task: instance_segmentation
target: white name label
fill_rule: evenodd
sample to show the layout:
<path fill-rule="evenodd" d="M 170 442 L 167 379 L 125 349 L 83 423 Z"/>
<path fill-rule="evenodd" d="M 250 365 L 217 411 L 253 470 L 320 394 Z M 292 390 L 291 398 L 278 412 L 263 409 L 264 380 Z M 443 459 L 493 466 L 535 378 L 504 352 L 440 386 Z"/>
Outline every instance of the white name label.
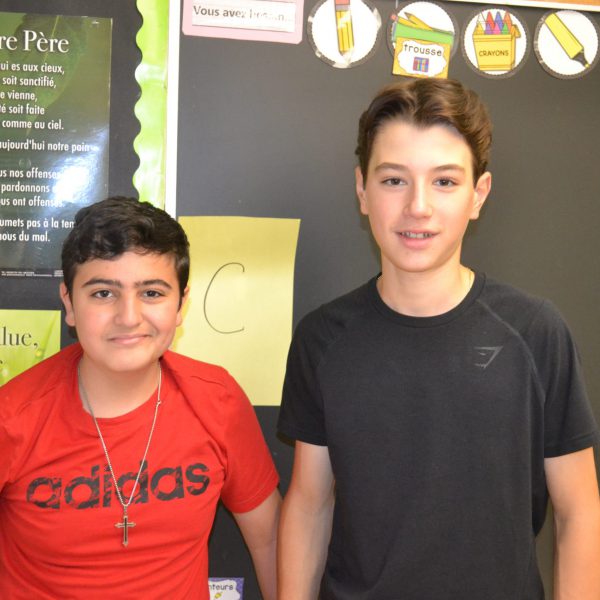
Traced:
<path fill-rule="evenodd" d="M 444 48 L 436 44 L 423 44 L 413 40 L 402 41 L 402 48 L 398 55 L 398 61 L 401 67 L 408 73 L 418 75 L 435 76 L 442 72 L 446 65 L 446 60 L 444 56 Z"/>
<path fill-rule="evenodd" d="M 198 0 L 193 3 L 192 10 L 192 25 L 199 26 L 259 30 L 291 33 L 295 32 L 296 3 L 292 2 L 265 0 L 231 0 L 227 1 L 211 0 Z"/>

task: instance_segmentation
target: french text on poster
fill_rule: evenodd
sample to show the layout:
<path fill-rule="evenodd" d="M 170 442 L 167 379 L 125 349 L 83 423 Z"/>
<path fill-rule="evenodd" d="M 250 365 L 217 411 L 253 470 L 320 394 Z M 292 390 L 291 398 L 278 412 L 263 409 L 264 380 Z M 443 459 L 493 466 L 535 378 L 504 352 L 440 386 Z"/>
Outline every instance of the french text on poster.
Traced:
<path fill-rule="evenodd" d="M 302 26 L 303 0 L 186 0 L 184 6 L 183 31 L 187 35 L 291 43 L 301 42 Z"/>
<path fill-rule="evenodd" d="M 106 195 L 108 184 L 108 142 L 111 38 L 112 20 L 97 18 L 0 12 L 0 276 L 60 276 L 60 248 L 73 223 L 73 217 L 80 207 L 101 199 Z"/>

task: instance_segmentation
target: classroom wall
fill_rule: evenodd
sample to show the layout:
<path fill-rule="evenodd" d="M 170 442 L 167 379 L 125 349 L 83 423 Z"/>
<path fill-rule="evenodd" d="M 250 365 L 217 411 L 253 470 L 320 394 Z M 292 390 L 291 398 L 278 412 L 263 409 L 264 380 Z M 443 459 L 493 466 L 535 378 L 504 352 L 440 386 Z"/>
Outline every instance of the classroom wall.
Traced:
<path fill-rule="evenodd" d="M 295 266 L 294 323 L 316 306 L 361 284 L 378 271 L 378 259 L 365 222 L 358 211 L 354 188 L 354 150 L 358 117 L 378 88 L 397 79 L 391 73 L 392 57 L 384 40 L 368 62 L 347 70 L 334 69 L 317 58 L 306 37 L 296 45 L 181 36 L 177 202 L 179 215 L 237 215 L 302 219 Z M 596 416 L 600 418 L 600 374 L 593 362 L 600 353 L 600 330 L 597 311 L 600 294 L 598 225 L 600 216 L 597 140 L 600 132 L 600 69 L 596 68 L 583 78 L 567 81 L 554 78 L 542 69 L 532 49 L 522 68 L 511 77 L 494 81 L 472 71 L 458 49 L 451 62 L 450 75 L 477 91 L 488 104 L 495 125 L 492 157 L 493 189 L 480 219 L 466 236 L 463 261 L 476 270 L 554 300 L 570 324 L 582 355 L 589 390 Z M 225 514 L 220 514 L 212 541 L 212 575 L 253 577 L 233 524 Z M 282 477 L 282 492 L 287 488 L 293 451 L 275 435 L 276 408 L 259 407 L 257 412 Z M 463 30 L 474 12 L 485 7 L 479 4 L 440 2 Z M 540 538 L 539 549 L 546 586 L 550 589 L 552 546 L 550 530 L 547 526 Z M 544 9 L 513 7 L 532 35 Z M 375 0 L 385 25 L 394 3 Z M 309 1 L 305 8 L 305 22 L 314 3 Z M 250 599 L 259 594 L 251 582 Z M 599 13 L 590 15 L 598 24 Z"/>
<path fill-rule="evenodd" d="M 396 79 L 391 73 L 391 55 L 384 40 L 369 61 L 352 69 L 336 70 L 318 59 L 306 38 L 296 45 L 200 38 L 181 35 L 177 211 L 179 216 L 222 215 L 299 218 L 301 225 L 296 258 L 294 296 L 294 324 L 312 308 L 359 285 L 379 270 L 377 253 L 355 199 L 353 175 L 356 121 L 377 88 Z M 488 104 L 495 124 L 492 160 L 493 189 L 479 222 L 472 227 L 465 242 L 463 262 L 492 276 L 554 300 L 569 322 L 582 355 L 589 392 L 596 415 L 600 419 L 600 375 L 593 362 L 600 353 L 600 329 L 597 316 L 600 282 L 598 263 L 600 210 L 596 142 L 600 127 L 600 70 L 596 68 L 582 79 L 561 81 L 543 71 L 532 50 L 523 68 L 510 78 L 494 80 L 482 77 L 469 68 L 459 49 L 451 62 L 450 75 L 476 90 Z M 139 90 L 132 76 L 140 55 L 132 42 L 141 22 L 133 1 L 53 0 L 0 0 L 0 11 L 114 16 L 109 194 L 136 194 L 130 182 L 138 164 L 132 145 L 139 126 L 132 112 Z M 220 510 L 211 543 L 211 576 L 246 577 L 246 600 L 259 598 L 248 555 L 229 515 Z M 58 308 L 57 281 L 21 279 L 1 282 L 0 308 Z M 293 452 L 290 445 L 276 436 L 277 407 L 257 407 L 258 417 L 282 477 L 282 492 L 288 487 Z M 462 29 L 479 5 L 441 1 Z M 544 529 L 539 545 L 545 581 L 550 586 L 552 544 L 549 528 Z M 514 7 L 532 33 L 544 9 Z M 384 25 L 394 3 L 376 0 Z M 307 1 L 304 23 L 314 3 Z M 63 344 L 73 341 L 64 329 Z M 598 24 L 600 13 L 591 15 Z"/>

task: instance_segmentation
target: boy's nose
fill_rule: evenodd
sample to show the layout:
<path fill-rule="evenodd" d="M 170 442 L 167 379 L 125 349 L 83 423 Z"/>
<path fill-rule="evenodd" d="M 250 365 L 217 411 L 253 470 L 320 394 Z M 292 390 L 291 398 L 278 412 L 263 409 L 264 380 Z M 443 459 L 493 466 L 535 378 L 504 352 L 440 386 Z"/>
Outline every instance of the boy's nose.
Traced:
<path fill-rule="evenodd" d="M 131 298 L 126 296 L 121 298 L 118 304 L 118 311 L 116 317 L 117 322 L 122 325 L 129 327 L 135 326 L 140 322 L 141 316 L 141 305 L 139 301 L 136 297 Z"/>
<path fill-rule="evenodd" d="M 424 187 L 418 184 L 413 186 L 409 196 L 406 208 L 409 215 L 416 218 L 425 218 L 431 216 L 432 212 L 432 208 L 428 194 Z"/>

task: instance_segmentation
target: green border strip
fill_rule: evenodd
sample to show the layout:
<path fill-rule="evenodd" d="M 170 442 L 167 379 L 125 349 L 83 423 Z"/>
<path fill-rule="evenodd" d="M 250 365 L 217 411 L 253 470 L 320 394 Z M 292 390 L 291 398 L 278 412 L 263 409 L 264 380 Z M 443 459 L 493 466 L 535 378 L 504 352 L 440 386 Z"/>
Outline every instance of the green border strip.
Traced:
<path fill-rule="evenodd" d="M 169 18 L 169 0 L 137 0 L 137 7 L 142 17 L 143 23 L 136 37 L 137 44 L 142 54 L 142 59 L 134 74 L 141 89 L 141 95 L 134 109 L 135 114 L 140 123 L 141 129 L 133 144 L 134 149 L 140 159 L 140 164 L 133 177 L 133 185 L 138 190 L 140 200 L 149 202 L 160 208 L 165 208 L 166 109 L 167 103 L 167 73 Z"/>

